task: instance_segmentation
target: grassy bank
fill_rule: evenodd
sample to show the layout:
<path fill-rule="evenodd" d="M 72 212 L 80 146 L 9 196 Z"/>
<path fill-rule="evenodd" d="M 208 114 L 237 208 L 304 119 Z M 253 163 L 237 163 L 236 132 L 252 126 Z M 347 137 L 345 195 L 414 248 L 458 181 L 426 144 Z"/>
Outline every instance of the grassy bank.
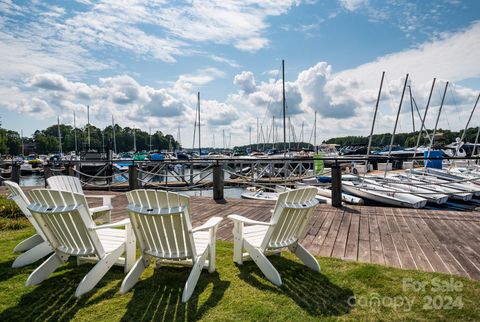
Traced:
<path fill-rule="evenodd" d="M 132 291 L 124 295 L 117 293 L 124 274 L 121 268 L 115 266 L 91 293 L 78 299 L 74 297 L 75 287 L 92 266 L 88 264 L 77 267 L 73 259 L 59 269 L 47 280 L 35 287 L 24 287 L 24 283 L 36 265 L 14 270 L 10 267 L 15 256 L 11 251 L 17 243 L 31 234 L 33 229 L 0 230 L 0 321 L 50 321 L 67 320 L 88 321 L 197 320 L 220 321 L 259 321 L 362 320 L 408 320 L 412 321 L 437 320 L 454 321 L 480 320 L 480 282 L 442 274 L 403 270 L 326 258 L 319 258 L 323 273 L 319 274 L 307 269 L 288 253 L 281 257 L 271 259 L 279 271 L 284 283 L 280 288 L 267 281 L 252 262 L 239 267 L 232 262 L 232 243 L 218 242 L 217 272 L 212 274 L 203 271 L 192 299 L 185 305 L 181 303 L 181 294 L 189 272 L 188 268 L 166 267 L 154 270 L 152 265 L 142 276 L 141 280 Z M 424 291 L 420 286 L 425 285 Z"/>

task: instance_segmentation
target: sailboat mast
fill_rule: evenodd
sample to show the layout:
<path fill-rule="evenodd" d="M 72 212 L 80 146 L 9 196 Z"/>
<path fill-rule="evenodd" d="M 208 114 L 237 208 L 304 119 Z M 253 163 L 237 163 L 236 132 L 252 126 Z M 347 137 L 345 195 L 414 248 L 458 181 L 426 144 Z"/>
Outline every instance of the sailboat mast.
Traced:
<path fill-rule="evenodd" d="M 77 134 L 76 123 L 76 119 L 75 110 L 73 114 L 74 131 L 74 140 L 75 156 L 77 157 L 78 150 L 77 147 Z"/>
<path fill-rule="evenodd" d="M 149 150 L 152 151 L 152 138 L 151 131 L 151 127 L 149 127 Z"/>
<path fill-rule="evenodd" d="M 417 153 L 418 148 L 419 146 L 422 133 L 422 129 L 423 131 L 424 129 L 428 136 L 428 132 L 425 126 L 426 118 L 430 103 L 434 88 L 436 80 L 434 77 L 431 89 L 427 103 L 422 121 L 421 128 L 418 135 L 413 157 L 415 158 Z"/>
<path fill-rule="evenodd" d="M 433 146 L 434 141 L 435 137 L 436 131 L 440 117 L 444 102 L 444 101 L 449 83 L 447 80 L 445 87 L 441 103 L 437 117 L 435 125 L 432 136 L 432 139 L 428 148 L 427 157 L 427 161 L 430 156 L 430 152 Z"/>
<path fill-rule="evenodd" d="M 285 153 L 287 149 L 286 136 L 286 108 L 285 89 L 285 69 L 284 60 L 282 60 L 282 93 L 283 101 L 282 99 L 283 105 L 283 131 L 284 147 L 284 151 Z"/>
<path fill-rule="evenodd" d="M 60 128 L 59 117 L 57 117 L 57 127 L 58 131 L 59 147 L 59 151 L 60 155 L 62 154 L 62 150 L 61 133 Z"/>
<path fill-rule="evenodd" d="M 272 119 L 272 126 L 271 130 L 272 134 L 272 149 L 275 149 L 275 117 L 273 114 Z"/>
<path fill-rule="evenodd" d="M 257 152 L 259 149 L 259 119 L 257 116 L 257 120 L 256 133 L 257 131 L 256 135 L 257 141 L 256 139 L 257 143 L 256 141 L 257 145 Z"/>
<path fill-rule="evenodd" d="M 198 110 L 198 136 L 199 152 L 199 156 L 201 156 L 201 119 L 200 114 L 201 116 L 200 103 L 200 92 L 197 92 L 197 96 Z"/>
<path fill-rule="evenodd" d="M 410 102 L 411 108 L 412 120 L 413 132 L 415 132 L 415 127 L 414 114 L 413 103 L 413 99 L 412 94 L 411 87 L 410 85 L 408 86 L 409 90 Z"/>
<path fill-rule="evenodd" d="M 251 130 L 252 130 L 250 125 L 249 128 L 249 146 L 251 149 Z"/>
<path fill-rule="evenodd" d="M 114 151 L 116 155 L 117 153 L 117 148 L 116 141 L 115 128 L 114 117 L 112 114 L 112 133 L 113 137 Z"/>
<path fill-rule="evenodd" d="M 88 150 L 92 149 L 91 148 L 90 131 L 89 112 L 89 105 L 87 105 L 87 134 Z"/>
<path fill-rule="evenodd" d="M 381 96 L 382 89 L 384 80 L 385 72 L 382 72 L 381 82 L 380 85 L 376 103 L 375 108 L 374 115 L 372 123 L 371 132 L 370 131 L 369 141 L 367 149 L 367 170 L 368 168 L 368 158 L 370 153 L 372 140 L 377 114 L 378 109 Z"/>
<path fill-rule="evenodd" d="M 475 154 L 478 141 L 480 133 L 480 125 L 477 129 L 477 132 L 474 145 L 471 155 L 473 157 Z"/>
<path fill-rule="evenodd" d="M 196 135 L 197 124 L 198 116 L 198 108 L 196 108 L 196 112 L 195 116 L 194 127 L 193 137 L 192 148 L 192 153 L 193 153 L 195 145 Z"/>
<path fill-rule="evenodd" d="M 392 135 L 389 148 L 387 163 L 385 168 L 384 177 L 385 179 L 388 167 L 388 166 L 390 159 L 392 148 L 397 127 L 400 114 L 404 96 L 409 76 L 409 74 L 406 74 L 406 76 L 403 88 L 398 110 L 393 132 Z"/>
<path fill-rule="evenodd" d="M 314 143 L 314 151 L 316 154 L 317 150 L 316 138 L 317 136 L 317 111 L 315 111 L 314 118 L 314 141 L 313 139 Z"/>
<path fill-rule="evenodd" d="M 21 129 L 21 147 L 22 155 L 26 154 L 24 152 L 24 148 L 23 133 L 23 129 Z"/>
<path fill-rule="evenodd" d="M 134 125 L 133 131 L 133 135 L 134 143 L 133 141 L 134 145 L 134 152 L 138 151 L 137 150 L 136 143 L 136 129 Z"/>
<path fill-rule="evenodd" d="M 467 122 L 464 130 L 461 137 L 460 142 L 463 142 L 464 136 L 465 138 L 466 131 L 468 127 L 474 112 L 477 106 L 478 102 L 480 98 L 480 94 L 479 94 L 472 110 L 470 114 L 469 118 Z M 456 154 L 458 154 L 460 146 L 461 145 L 457 145 L 456 152 Z"/>

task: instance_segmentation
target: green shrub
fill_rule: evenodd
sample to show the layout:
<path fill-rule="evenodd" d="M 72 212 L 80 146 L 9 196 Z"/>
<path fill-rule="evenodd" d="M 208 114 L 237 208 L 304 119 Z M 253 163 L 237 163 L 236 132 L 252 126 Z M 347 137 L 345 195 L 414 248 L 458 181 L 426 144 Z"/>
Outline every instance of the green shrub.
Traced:
<path fill-rule="evenodd" d="M 25 228 L 29 226 L 29 221 L 25 218 L 16 218 L 18 219 L 4 218 L 0 217 L 0 231 L 11 230 L 17 230 Z"/>
<path fill-rule="evenodd" d="M 7 197 L 3 195 L 0 195 L 0 217 L 2 218 L 15 219 L 22 218 L 24 217 L 22 212 L 18 207 L 14 201 L 12 200 L 7 199 Z"/>

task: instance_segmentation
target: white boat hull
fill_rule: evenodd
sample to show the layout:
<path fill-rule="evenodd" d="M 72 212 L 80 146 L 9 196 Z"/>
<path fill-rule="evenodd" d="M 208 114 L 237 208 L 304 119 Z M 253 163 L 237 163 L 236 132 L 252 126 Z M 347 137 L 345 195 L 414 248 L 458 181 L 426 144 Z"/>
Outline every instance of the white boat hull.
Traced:
<path fill-rule="evenodd" d="M 342 189 L 347 192 L 358 197 L 394 206 L 412 208 L 421 208 L 425 206 L 428 201 L 424 198 L 419 197 L 408 193 L 404 193 L 383 187 L 371 184 L 351 181 L 344 181 L 342 184 Z"/>

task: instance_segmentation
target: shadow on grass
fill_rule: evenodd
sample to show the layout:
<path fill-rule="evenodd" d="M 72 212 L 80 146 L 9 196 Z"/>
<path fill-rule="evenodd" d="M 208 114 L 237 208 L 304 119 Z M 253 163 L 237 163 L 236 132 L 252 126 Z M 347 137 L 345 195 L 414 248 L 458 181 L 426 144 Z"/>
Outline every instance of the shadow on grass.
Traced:
<path fill-rule="evenodd" d="M 15 276 L 16 275 L 21 274 L 23 268 L 18 268 L 16 269 L 12 268 L 12 263 L 13 265 L 14 260 L 10 260 L 8 261 L 0 262 L 0 282 L 6 281 L 7 280 Z"/>
<path fill-rule="evenodd" d="M 97 285 L 93 291 L 79 298 L 75 298 L 74 293 L 79 283 L 92 267 L 91 265 L 85 265 L 77 266 L 75 261 L 71 260 L 66 265 L 62 266 L 52 275 L 37 286 L 25 288 L 30 291 L 22 296 L 16 306 L 8 308 L 0 314 L 0 321 L 48 321 L 71 320 L 80 309 L 113 297 L 118 291 L 118 286 L 123 276 L 123 269 L 118 267 L 112 268 L 102 279 Z M 106 286 L 113 281 L 117 281 L 114 287 Z"/>
<path fill-rule="evenodd" d="M 340 316 L 348 313 L 352 308 L 348 303 L 349 298 L 355 295 L 351 289 L 339 287 L 331 282 L 324 274 L 313 271 L 301 264 L 280 256 L 269 256 L 269 259 L 280 274 L 282 279 L 282 285 L 278 287 L 270 283 L 253 261 L 247 261 L 242 265 L 237 265 L 240 272 L 239 277 L 252 286 L 263 290 L 267 290 L 272 292 L 285 294 L 294 300 L 298 306 L 313 316 Z"/>
<path fill-rule="evenodd" d="M 181 303 L 182 295 L 185 284 L 192 268 L 183 267 L 162 266 L 155 270 L 152 276 L 144 280 L 140 280 L 132 289 L 133 295 L 127 306 L 127 311 L 121 321 L 144 321 L 142 320 L 155 321 L 162 320 L 173 321 L 198 320 L 211 308 L 216 306 L 223 296 L 231 282 L 220 280 L 217 272 L 210 274 L 204 269 L 201 274 L 192 296 L 187 303 Z"/>

